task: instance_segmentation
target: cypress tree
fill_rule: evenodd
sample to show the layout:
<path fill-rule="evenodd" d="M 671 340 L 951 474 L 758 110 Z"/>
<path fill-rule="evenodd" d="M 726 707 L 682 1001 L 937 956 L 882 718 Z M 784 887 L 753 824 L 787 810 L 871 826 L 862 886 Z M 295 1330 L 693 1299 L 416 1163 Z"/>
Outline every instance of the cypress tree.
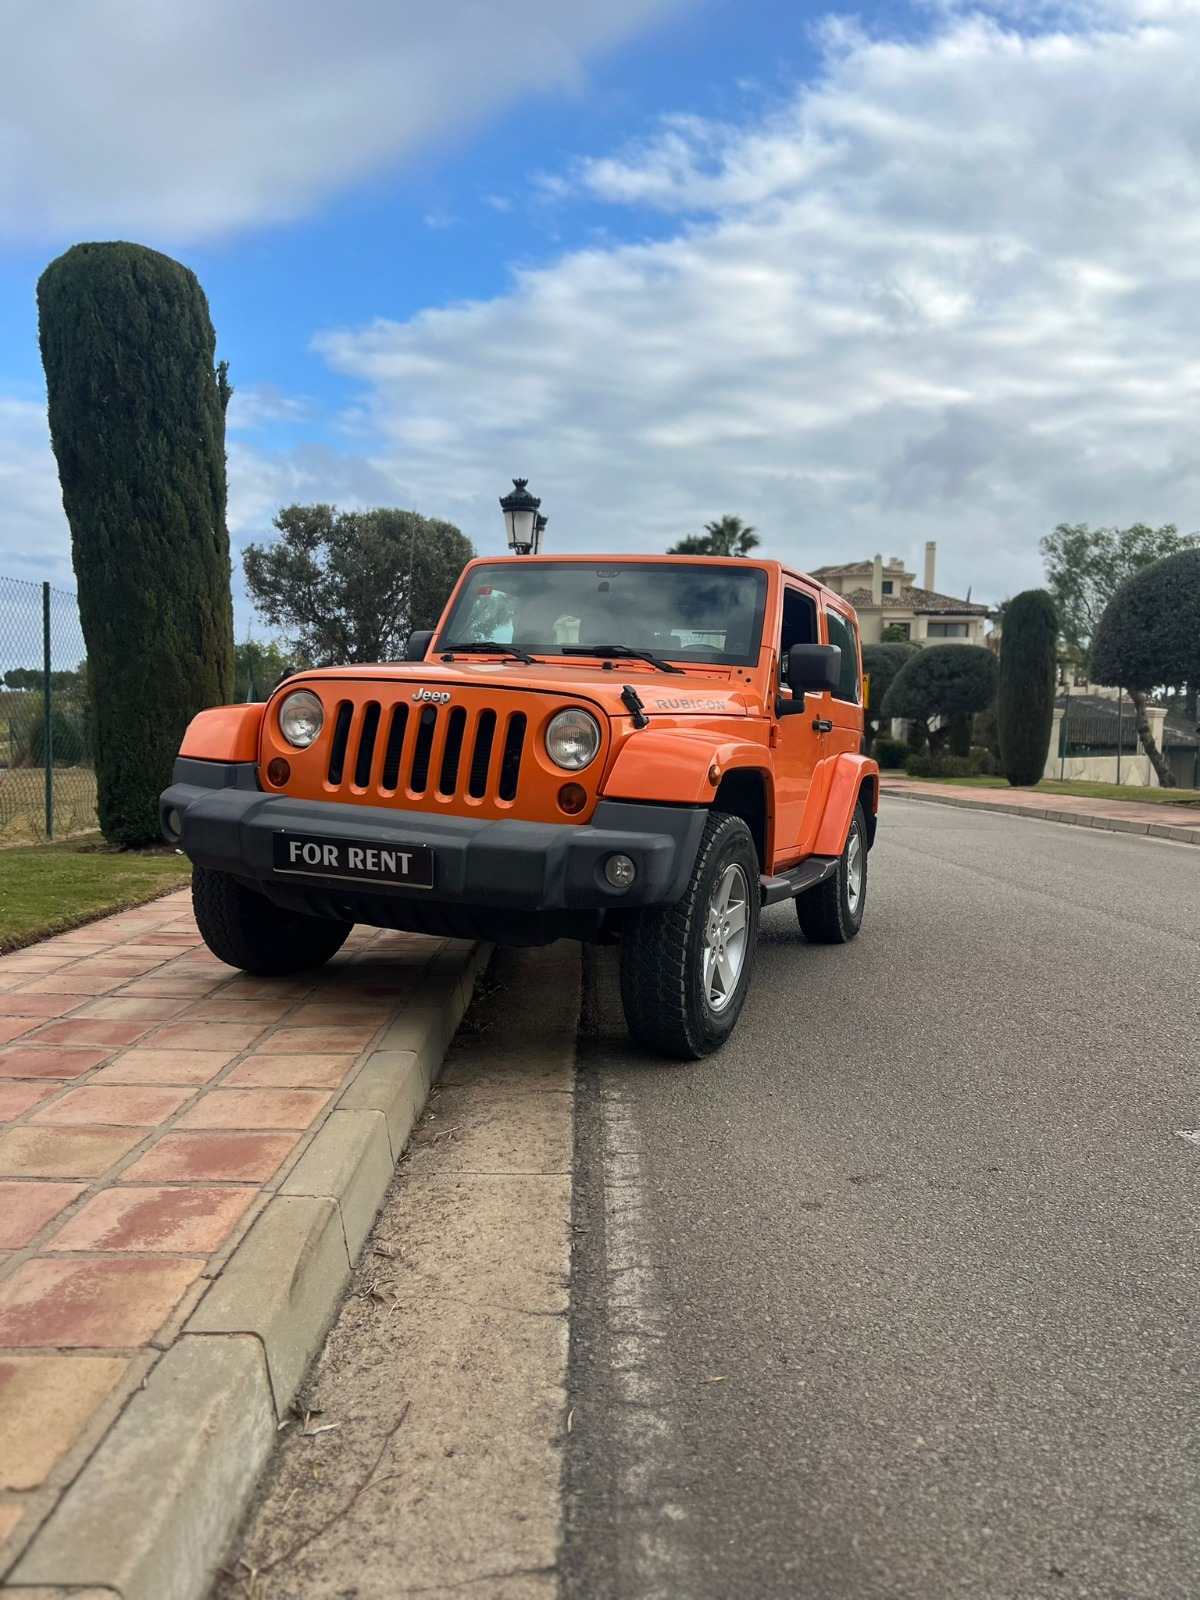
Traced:
<path fill-rule="evenodd" d="M 47 267 L 38 283 L 39 333 L 48 391 L 50 429 L 69 524 L 88 662 L 100 823 L 107 840 L 123 846 L 137 846 L 159 838 L 158 795 L 168 783 L 183 732 L 194 713 L 232 698 L 234 658 L 223 417 L 230 393 L 224 363 L 214 368 L 215 337 L 205 296 L 194 274 L 167 256 L 133 244 L 115 242 L 77 244 Z"/>
<path fill-rule="evenodd" d="M 1013 787 L 1035 785 L 1043 777 L 1053 724 L 1058 644 L 1058 613 L 1050 593 L 1040 589 L 1022 592 L 1008 602 L 1004 614 L 1000 661 L 997 715 L 1002 772 Z"/>

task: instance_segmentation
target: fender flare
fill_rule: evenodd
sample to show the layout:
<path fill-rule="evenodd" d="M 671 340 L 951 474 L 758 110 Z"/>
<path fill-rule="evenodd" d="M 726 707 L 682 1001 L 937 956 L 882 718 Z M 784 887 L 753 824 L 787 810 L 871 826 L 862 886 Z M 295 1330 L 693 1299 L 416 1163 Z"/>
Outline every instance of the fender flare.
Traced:
<path fill-rule="evenodd" d="M 721 778 L 738 769 L 751 769 L 765 777 L 769 807 L 771 798 L 770 763 L 765 747 L 748 741 L 715 737 L 712 732 L 693 732 L 677 728 L 659 730 L 652 728 L 636 733 L 623 742 L 612 767 L 600 788 L 604 799 L 622 799 L 710 806 Z M 715 781 L 709 774 L 714 765 L 718 769 Z"/>
<path fill-rule="evenodd" d="M 833 758 L 834 770 L 827 795 L 823 819 L 812 850 L 814 856 L 839 857 L 845 847 L 855 807 L 865 783 L 870 790 L 867 797 L 868 847 L 873 843 L 879 791 L 879 770 L 876 761 L 859 754 L 845 752 Z"/>
<path fill-rule="evenodd" d="M 193 718 L 185 731 L 179 755 L 196 759 L 229 762 L 258 762 L 261 727 L 266 708 L 265 702 L 218 707 L 202 711 Z"/>

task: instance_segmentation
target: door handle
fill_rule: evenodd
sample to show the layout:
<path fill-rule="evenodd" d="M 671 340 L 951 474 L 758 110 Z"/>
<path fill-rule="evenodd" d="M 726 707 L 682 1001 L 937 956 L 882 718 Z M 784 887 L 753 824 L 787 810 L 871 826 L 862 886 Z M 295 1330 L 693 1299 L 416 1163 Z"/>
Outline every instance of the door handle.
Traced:
<path fill-rule="evenodd" d="M 813 730 L 823 734 L 833 730 L 834 724 L 832 720 L 817 718 L 812 723 Z"/>

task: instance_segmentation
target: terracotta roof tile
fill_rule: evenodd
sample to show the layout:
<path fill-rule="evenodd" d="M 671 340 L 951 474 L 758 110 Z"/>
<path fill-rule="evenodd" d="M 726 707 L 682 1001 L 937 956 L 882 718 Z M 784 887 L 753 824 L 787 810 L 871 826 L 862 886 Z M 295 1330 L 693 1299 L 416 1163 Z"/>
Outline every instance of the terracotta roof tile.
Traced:
<path fill-rule="evenodd" d="M 905 587 L 897 594 L 883 594 L 882 599 L 882 610 L 901 610 L 924 614 L 953 614 L 975 616 L 985 616 L 988 610 L 987 606 L 969 602 L 920 588 Z M 861 587 L 845 597 L 857 609 L 871 609 L 874 605 L 871 590 Z"/>

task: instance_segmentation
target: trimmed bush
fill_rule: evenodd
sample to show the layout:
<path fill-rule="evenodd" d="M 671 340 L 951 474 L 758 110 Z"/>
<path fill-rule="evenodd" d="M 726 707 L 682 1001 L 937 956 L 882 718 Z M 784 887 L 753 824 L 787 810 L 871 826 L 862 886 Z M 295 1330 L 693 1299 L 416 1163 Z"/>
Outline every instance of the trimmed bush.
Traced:
<path fill-rule="evenodd" d="M 50 429 L 72 541 L 93 711 L 99 818 L 106 839 L 132 847 L 158 839 L 158 794 L 168 784 L 183 732 L 198 710 L 230 701 L 233 685 L 233 641 L 229 546 L 225 520 L 224 410 L 230 393 L 223 366 L 214 369 L 215 338 L 204 295 L 194 274 L 165 255 L 128 243 L 78 244 L 50 264 L 38 283 L 39 333 L 48 389 Z"/>
<path fill-rule="evenodd" d="M 52 762 L 55 768 L 79 765 L 87 755 L 86 730 L 81 719 L 55 706 L 51 714 L 52 744 Z M 20 764 L 41 767 L 45 765 L 45 713 L 40 713 L 20 740 Z"/>
<path fill-rule="evenodd" d="M 996 691 L 997 664 L 993 653 L 984 647 L 969 645 L 941 644 L 921 650 L 902 667 L 889 688 L 880 709 L 882 718 L 900 718 L 922 724 L 928 729 L 931 754 L 936 754 L 945 742 L 948 731 L 945 725 L 930 730 L 929 725 L 935 719 L 953 719 L 958 713 L 968 716 L 990 705 Z"/>
<path fill-rule="evenodd" d="M 979 775 L 971 759 L 945 754 L 936 755 L 916 754 L 909 757 L 905 764 L 905 771 L 908 776 L 927 778 L 963 778 Z"/>
<path fill-rule="evenodd" d="M 1051 739 L 1057 671 L 1059 617 L 1052 597 L 1045 590 L 1028 590 L 1012 598 L 1005 608 L 997 703 L 997 718 L 1002 770 L 1011 786 L 1034 786 L 1043 777 Z"/>
<path fill-rule="evenodd" d="M 875 740 L 872 752 L 881 769 L 901 769 L 911 752 L 909 745 L 904 741 L 888 737 L 880 737 Z"/>
<path fill-rule="evenodd" d="M 1176 780 L 1151 733 L 1147 712 L 1148 694 L 1156 687 L 1200 684 L 1200 549 L 1188 549 L 1149 565 L 1122 581 L 1101 618 L 1092 641 L 1092 674 L 1098 682 L 1127 689 L 1134 707 L 1135 723 L 1142 744 L 1163 786 L 1173 787 Z"/>

